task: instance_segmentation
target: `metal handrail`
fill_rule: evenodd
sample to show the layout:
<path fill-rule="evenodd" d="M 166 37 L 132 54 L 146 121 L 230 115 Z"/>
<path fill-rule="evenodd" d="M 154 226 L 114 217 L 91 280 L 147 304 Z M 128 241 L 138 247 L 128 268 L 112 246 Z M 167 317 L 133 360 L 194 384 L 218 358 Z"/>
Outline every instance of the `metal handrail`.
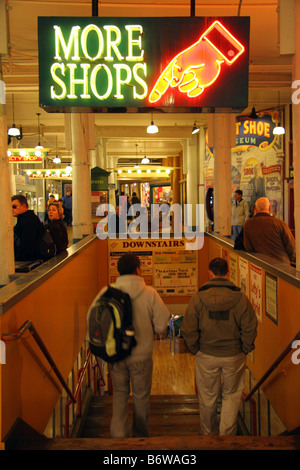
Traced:
<path fill-rule="evenodd" d="M 69 407 L 71 403 L 75 404 L 78 400 L 78 415 L 81 416 L 81 390 L 85 373 L 88 372 L 88 383 L 90 383 L 90 372 L 88 367 L 91 361 L 92 354 L 88 349 L 87 357 L 83 367 L 77 371 L 79 379 L 74 395 L 63 378 L 55 363 L 34 326 L 31 320 L 27 320 L 15 333 L 9 334 L 7 333 L 2 335 L 1 339 L 5 342 L 15 341 L 22 338 L 26 331 L 30 331 L 34 339 L 50 365 L 69 397 L 69 399 L 66 403 L 65 408 L 65 436 L 69 438 Z M 97 357 L 94 369 L 94 391 L 96 394 L 95 381 L 95 368 L 97 367 L 100 371 L 101 378 L 102 382 L 101 385 L 105 385 L 105 383 L 100 365 Z"/>
<path fill-rule="evenodd" d="M 86 372 L 88 372 L 88 384 L 90 381 L 90 376 L 88 367 L 91 361 L 92 354 L 88 349 L 86 360 L 83 367 L 78 370 L 78 381 L 75 392 L 74 397 L 75 395 L 76 402 L 78 402 L 78 416 L 82 416 L 82 400 L 81 391 L 83 383 L 83 379 Z M 71 399 L 66 402 L 65 407 L 65 437 L 69 439 L 69 407 L 72 403 Z M 99 369 L 101 377 L 102 383 L 101 385 L 105 385 L 104 379 L 99 362 L 97 357 L 95 355 L 96 362 L 95 366 Z M 94 379 L 94 392 L 96 395 L 95 380 L 95 376 Z"/>
<path fill-rule="evenodd" d="M 26 331 L 30 331 L 34 339 L 47 360 L 55 374 L 72 401 L 75 404 L 76 400 L 72 392 L 63 378 L 55 363 L 45 345 L 34 326 L 31 320 L 28 320 L 18 329 L 16 333 L 10 334 L 6 334 L 2 335 L 1 339 L 5 342 L 14 341 L 22 338 Z"/>
<path fill-rule="evenodd" d="M 287 356 L 291 349 L 293 342 L 300 338 L 300 330 L 297 334 L 290 342 L 266 372 L 247 395 L 246 394 L 245 401 L 251 400 L 250 399 L 256 391 L 265 381 L 285 357 Z"/>

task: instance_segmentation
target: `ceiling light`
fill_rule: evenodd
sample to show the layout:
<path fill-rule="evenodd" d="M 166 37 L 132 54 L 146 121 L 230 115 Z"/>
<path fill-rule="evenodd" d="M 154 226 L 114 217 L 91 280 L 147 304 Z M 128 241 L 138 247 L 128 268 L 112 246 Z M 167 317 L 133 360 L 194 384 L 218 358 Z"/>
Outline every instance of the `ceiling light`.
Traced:
<path fill-rule="evenodd" d="M 40 113 L 36 113 L 38 117 L 38 137 L 39 135 L 38 140 L 38 145 L 34 148 L 38 149 L 42 149 L 43 147 L 42 145 L 41 147 L 40 140 L 40 124 L 39 119 Z"/>
<path fill-rule="evenodd" d="M 59 164 L 60 162 L 61 164 L 61 159 L 57 156 L 53 159 L 53 163 Z"/>
<path fill-rule="evenodd" d="M 158 127 L 154 124 L 153 119 L 153 113 L 152 115 L 151 126 L 150 124 L 147 128 L 147 133 L 153 134 L 158 132 Z"/>
<path fill-rule="evenodd" d="M 195 121 L 194 126 L 192 132 L 192 134 L 196 134 L 198 131 L 199 133 L 199 129 L 200 130 L 197 126 Z"/>
<path fill-rule="evenodd" d="M 69 164 L 65 169 L 66 173 L 70 173 L 72 170 L 72 168 Z"/>
<path fill-rule="evenodd" d="M 280 103 L 280 92 L 278 92 L 278 121 L 277 125 L 273 130 L 273 134 L 276 135 L 281 135 L 285 134 L 285 129 L 281 126 L 280 121 L 280 109 L 279 111 Z"/>
<path fill-rule="evenodd" d="M 273 134 L 276 135 L 280 135 L 285 134 L 285 129 L 281 126 L 280 125 L 276 126 L 273 130 Z"/>
<path fill-rule="evenodd" d="M 16 125 L 14 123 L 12 127 L 8 129 L 8 135 L 12 137 L 15 137 L 20 136 L 20 130 L 14 126 Z"/>
<path fill-rule="evenodd" d="M 148 164 L 150 161 L 146 156 L 142 159 L 141 163 L 144 164 Z"/>
<path fill-rule="evenodd" d="M 15 137 L 19 140 L 21 140 L 23 136 L 22 135 L 22 129 L 21 125 L 19 130 L 15 125 L 14 112 L 14 95 L 12 95 L 12 99 L 13 115 L 13 125 L 12 127 L 8 129 L 9 142 L 7 143 L 10 143 L 10 139 L 11 137 Z"/>

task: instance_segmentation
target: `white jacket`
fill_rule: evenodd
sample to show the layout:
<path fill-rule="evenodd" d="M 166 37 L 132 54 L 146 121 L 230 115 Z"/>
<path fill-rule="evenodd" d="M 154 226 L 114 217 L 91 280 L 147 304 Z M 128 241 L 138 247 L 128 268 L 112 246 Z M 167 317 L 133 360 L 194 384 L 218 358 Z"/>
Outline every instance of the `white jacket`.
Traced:
<path fill-rule="evenodd" d="M 154 288 L 146 285 L 144 279 L 137 275 L 123 275 L 118 277 L 114 285 L 119 289 L 129 294 L 132 302 L 133 318 L 133 324 L 135 331 L 135 338 L 138 344 L 132 350 L 131 356 L 127 359 L 131 362 L 138 362 L 152 357 L 154 342 L 154 333 L 159 334 L 165 332 L 169 322 L 170 314 L 162 299 Z M 102 294 L 106 291 L 106 287 L 99 293 Z"/>
<path fill-rule="evenodd" d="M 234 201 L 232 204 L 231 224 L 234 226 L 243 226 L 246 221 L 249 217 L 249 207 L 247 202 L 242 199 L 238 202 Z"/>

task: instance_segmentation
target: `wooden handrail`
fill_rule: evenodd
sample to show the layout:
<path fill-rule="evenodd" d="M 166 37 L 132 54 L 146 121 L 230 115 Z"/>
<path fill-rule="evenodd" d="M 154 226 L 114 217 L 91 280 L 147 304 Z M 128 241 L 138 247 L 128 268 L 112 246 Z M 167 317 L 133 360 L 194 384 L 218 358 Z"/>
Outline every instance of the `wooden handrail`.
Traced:
<path fill-rule="evenodd" d="M 31 320 L 28 320 L 18 329 L 16 333 L 10 334 L 3 334 L 1 338 L 4 342 L 15 341 L 22 338 L 26 331 L 30 331 L 34 339 L 42 352 L 49 363 L 52 369 L 73 403 L 77 402 L 72 392 L 63 378 L 55 363 L 38 333 L 33 324 Z"/>
<path fill-rule="evenodd" d="M 270 375 L 273 371 L 287 355 L 290 352 L 293 342 L 299 339 L 300 339 L 300 330 L 297 334 L 290 342 L 287 346 L 278 357 L 266 372 L 256 384 L 244 399 L 246 401 L 250 400 L 250 399 L 256 391 L 265 381 Z"/>

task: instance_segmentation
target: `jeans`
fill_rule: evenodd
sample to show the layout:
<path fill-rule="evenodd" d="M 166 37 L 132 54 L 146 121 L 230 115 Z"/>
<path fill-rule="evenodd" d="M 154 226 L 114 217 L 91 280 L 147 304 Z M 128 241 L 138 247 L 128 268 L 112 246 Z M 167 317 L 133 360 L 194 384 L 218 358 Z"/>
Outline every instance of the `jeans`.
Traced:
<path fill-rule="evenodd" d="M 112 438 L 130 437 L 131 426 L 128 417 L 128 400 L 130 392 L 130 382 L 131 386 L 133 399 L 133 437 L 147 437 L 149 434 L 148 426 L 149 404 L 152 382 L 152 373 L 153 365 L 152 358 L 143 361 L 132 363 L 127 359 L 110 365 L 113 388 L 113 412 L 110 429 Z"/>
<path fill-rule="evenodd" d="M 222 403 L 219 428 L 219 435 L 236 435 L 238 414 L 242 393 L 244 386 L 244 374 L 246 362 L 246 355 L 243 353 L 230 357 L 220 357 L 210 356 L 198 351 L 195 357 L 195 370 L 197 390 L 198 392 L 201 427 L 201 434 L 208 435 L 218 434 L 217 425 L 217 402 L 220 391 L 222 390 Z"/>

